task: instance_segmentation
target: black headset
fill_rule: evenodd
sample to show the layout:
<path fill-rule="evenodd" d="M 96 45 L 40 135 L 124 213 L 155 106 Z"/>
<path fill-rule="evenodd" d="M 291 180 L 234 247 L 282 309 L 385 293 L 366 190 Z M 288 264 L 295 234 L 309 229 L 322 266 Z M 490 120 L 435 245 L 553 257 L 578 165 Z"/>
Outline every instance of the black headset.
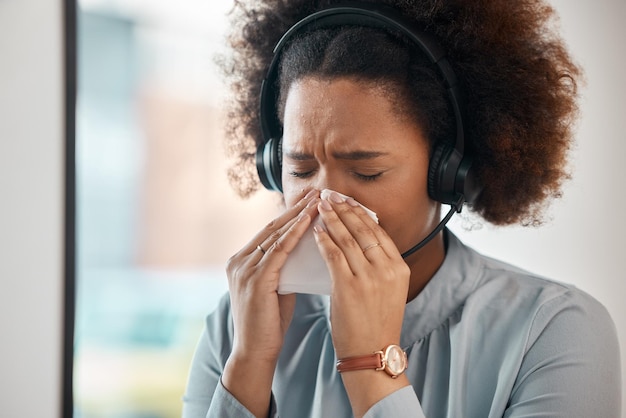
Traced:
<path fill-rule="evenodd" d="M 432 199 L 452 206 L 455 211 L 460 212 L 464 202 L 472 202 L 480 194 L 481 188 L 472 169 L 472 159 L 465 151 L 465 101 L 458 85 L 457 78 L 442 48 L 433 37 L 415 28 L 413 24 L 397 12 L 384 6 L 371 3 L 350 3 L 349 5 L 332 7 L 314 13 L 297 22 L 281 38 L 273 50 L 274 55 L 261 87 L 260 104 L 260 119 L 264 142 L 257 148 L 256 159 L 257 169 L 261 182 L 267 189 L 282 192 L 281 172 L 282 168 L 282 126 L 278 117 L 276 85 L 277 87 L 278 69 L 282 50 L 297 34 L 322 28 L 350 25 L 389 29 L 400 32 L 420 48 L 438 70 L 446 87 L 456 122 L 456 138 L 453 145 L 447 142 L 436 144 L 430 159 L 428 175 L 428 193 Z"/>

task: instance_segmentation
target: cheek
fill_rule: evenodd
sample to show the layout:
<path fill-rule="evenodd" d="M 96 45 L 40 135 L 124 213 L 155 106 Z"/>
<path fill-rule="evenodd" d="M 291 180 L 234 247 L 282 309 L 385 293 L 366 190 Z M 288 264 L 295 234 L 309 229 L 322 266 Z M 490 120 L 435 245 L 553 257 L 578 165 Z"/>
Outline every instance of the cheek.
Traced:
<path fill-rule="evenodd" d="M 401 252 L 405 251 L 432 231 L 438 222 L 439 216 L 439 205 L 425 196 L 423 199 L 404 199 L 401 201 L 397 201 L 395 207 L 388 207 L 385 211 L 380 213 L 380 224 L 385 230 Z"/>
<path fill-rule="evenodd" d="M 283 197 L 286 208 L 290 208 L 292 207 L 305 196 L 309 191 L 301 186 L 303 185 L 295 186 L 289 178 L 285 178 L 286 176 L 282 176 L 283 193 Z"/>
<path fill-rule="evenodd" d="M 416 239 L 429 233 L 439 220 L 439 204 L 429 198 L 427 190 L 427 166 L 422 165 L 426 161 L 420 161 L 420 165 L 405 174 L 403 181 L 399 181 L 387 189 L 384 194 L 379 197 L 378 201 L 383 203 L 372 203 L 377 207 L 381 225 L 401 250 L 405 250 L 414 244 Z"/>

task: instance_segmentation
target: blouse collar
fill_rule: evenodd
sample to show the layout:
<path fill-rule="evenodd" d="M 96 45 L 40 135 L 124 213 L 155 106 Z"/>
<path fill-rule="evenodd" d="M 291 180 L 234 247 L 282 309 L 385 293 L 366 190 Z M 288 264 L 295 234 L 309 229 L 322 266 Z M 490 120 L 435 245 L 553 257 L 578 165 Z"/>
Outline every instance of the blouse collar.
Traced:
<path fill-rule="evenodd" d="M 445 259 L 439 269 L 419 294 L 406 305 L 402 330 L 401 345 L 406 347 L 423 338 L 440 326 L 456 311 L 460 308 L 476 286 L 480 269 L 481 260 L 477 253 L 467 247 L 450 231 L 445 229 L 448 244 Z"/>

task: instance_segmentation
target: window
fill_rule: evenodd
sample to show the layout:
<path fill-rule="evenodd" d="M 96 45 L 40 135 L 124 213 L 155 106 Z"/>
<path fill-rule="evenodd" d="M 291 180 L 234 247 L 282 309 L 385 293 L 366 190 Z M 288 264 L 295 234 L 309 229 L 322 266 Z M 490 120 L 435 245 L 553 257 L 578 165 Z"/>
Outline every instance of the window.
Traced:
<path fill-rule="evenodd" d="M 206 316 L 228 288 L 222 265 L 277 211 L 277 197 L 263 192 L 249 200 L 240 200 L 228 186 L 221 127 L 224 89 L 213 61 L 215 53 L 224 45 L 223 35 L 230 2 L 202 2 L 190 0 L 182 3 L 137 1 L 83 0 L 78 5 L 78 87 L 76 137 L 77 210 L 76 215 L 77 256 L 77 292 L 74 376 L 75 417 L 178 417 L 190 360 Z"/>

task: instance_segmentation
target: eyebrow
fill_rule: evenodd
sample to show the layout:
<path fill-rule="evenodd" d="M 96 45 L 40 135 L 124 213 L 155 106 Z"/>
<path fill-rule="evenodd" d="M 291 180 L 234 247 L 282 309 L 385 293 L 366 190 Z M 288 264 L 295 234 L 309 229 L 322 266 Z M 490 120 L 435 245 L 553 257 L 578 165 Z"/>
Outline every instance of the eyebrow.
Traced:
<path fill-rule="evenodd" d="M 376 151 L 356 150 L 355 151 L 343 152 L 333 152 L 332 156 L 337 159 L 346 160 L 356 161 L 365 160 L 369 160 L 388 155 L 388 153 Z M 300 152 L 292 151 L 294 152 L 289 151 L 284 154 L 287 158 L 298 161 L 305 161 L 310 160 L 314 158 L 311 154 Z"/>

